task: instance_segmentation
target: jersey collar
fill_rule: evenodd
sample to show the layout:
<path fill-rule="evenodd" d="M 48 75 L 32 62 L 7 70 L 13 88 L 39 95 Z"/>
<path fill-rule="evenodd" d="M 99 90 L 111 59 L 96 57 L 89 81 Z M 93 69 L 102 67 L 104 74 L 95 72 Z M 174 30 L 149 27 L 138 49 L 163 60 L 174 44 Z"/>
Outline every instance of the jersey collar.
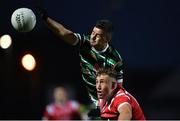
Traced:
<path fill-rule="evenodd" d="M 103 50 L 99 51 L 97 50 L 93 47 L 92 46 L 92 50 L 96 52 L 97 53 L 103 53 L 108 49 L 109 45 L 108 42 L 106 46 Z"/>

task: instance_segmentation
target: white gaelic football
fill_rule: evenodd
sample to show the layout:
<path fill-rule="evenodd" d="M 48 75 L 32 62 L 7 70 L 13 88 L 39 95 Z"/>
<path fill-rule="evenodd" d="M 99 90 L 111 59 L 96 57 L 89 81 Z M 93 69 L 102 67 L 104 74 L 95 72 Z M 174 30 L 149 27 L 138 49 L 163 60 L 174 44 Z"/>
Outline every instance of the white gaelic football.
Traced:
<path fill-rule="evenodd" d="M 19 32 L 29 32 L 35 27 L 36 23 L 36 17 L 32 10 L 28 8 L 20 8 L 16 9 L 13 13 L 11 17 L 11 23 L 14 29 L 18 31 Z"/>

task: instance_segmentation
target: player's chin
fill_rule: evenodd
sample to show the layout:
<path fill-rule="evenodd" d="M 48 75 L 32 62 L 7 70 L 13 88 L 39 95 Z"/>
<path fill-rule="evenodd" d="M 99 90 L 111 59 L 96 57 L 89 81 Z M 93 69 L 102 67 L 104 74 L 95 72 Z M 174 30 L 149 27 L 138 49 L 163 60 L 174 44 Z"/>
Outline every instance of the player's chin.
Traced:
<path fill-rule="evenodd" d="M 98 94 L 98 99 L 103 99 L 103 95 L 102 94 Z"/>
<path fill-rule="evenodd" d="M 92 46 L 96 46 L 96 42 L 94 41 L 90 41 L 90 45 Z"/>

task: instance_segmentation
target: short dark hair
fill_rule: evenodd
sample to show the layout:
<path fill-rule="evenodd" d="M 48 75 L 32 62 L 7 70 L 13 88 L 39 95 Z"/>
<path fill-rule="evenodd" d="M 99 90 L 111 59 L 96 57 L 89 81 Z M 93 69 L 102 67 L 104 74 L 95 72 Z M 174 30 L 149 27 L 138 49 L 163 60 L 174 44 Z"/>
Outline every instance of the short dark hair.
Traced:
<path fill-rule="evenodd" d="M 98 28 L 102 29 L 106 32 L 108 33 L 112 33 L 113 31 L 113 27 L 112 22 L 106 19 L 101 19 L 103 20 L 99 20 L 97 21 L 95 26 Z"/>
<path fill-rule="evenodd" d="M 114 69 L 110 68 L 108 68 L 102 67 L 104 68 L 99 68 L 99 69 L 96 74 L 96 77 L 104 74 L 116 79 L 117 75 L 117 73 Z"/>

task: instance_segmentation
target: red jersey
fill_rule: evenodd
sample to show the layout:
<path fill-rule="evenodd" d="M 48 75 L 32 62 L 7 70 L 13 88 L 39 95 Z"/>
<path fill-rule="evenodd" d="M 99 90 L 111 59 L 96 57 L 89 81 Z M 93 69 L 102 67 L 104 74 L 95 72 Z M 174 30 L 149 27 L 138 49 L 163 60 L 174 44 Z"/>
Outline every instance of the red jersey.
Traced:
<path fill-rule="evenodd" d="M 68 101 L 64 104 L 61 104 L 53 103 L 49 105 L 46 106 L 46 109 L 44 113 L 44 117 L 42 117 L 48 120 L 69 120 L 76 119 L 80 119 L 80 116 L 78 112 L 79 106 L 79 104 L 77 102 L 73 101 Z"/>
<path fill-rule="evenodd" d="M 117 120 L 119 115 L 121 114 L 119 113 L 118 110 L 123 104 L 128 104 L 126 103 L 130 104 L 130 105 L 132 109 L 132 120 L 145 120 L 144 114 L 143 113 L 138 103 L 134 97 L 118 85 L 118 87 L 116 88 L 114 93 L 113 94 L 106 102 L 101 99 L 99 99 L 99 104 L 101 111 L 101 117 L 104 119 L 108 119 Z"/>

